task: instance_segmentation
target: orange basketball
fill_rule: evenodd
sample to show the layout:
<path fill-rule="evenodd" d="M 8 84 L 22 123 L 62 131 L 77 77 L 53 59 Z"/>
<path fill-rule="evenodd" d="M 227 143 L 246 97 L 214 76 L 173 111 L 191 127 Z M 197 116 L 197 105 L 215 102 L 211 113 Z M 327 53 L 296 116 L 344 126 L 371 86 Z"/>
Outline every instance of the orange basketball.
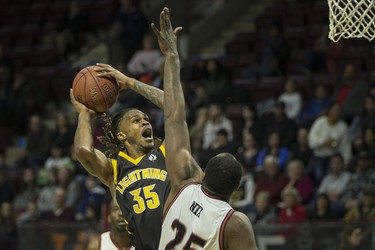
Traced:
<path fill-rule="evenodd" d="M 74 79 L 72 88 L 75 99 L 89 108 L 99 113 L 102 113 L 106 111 L 116 102 L 119 92 L 118 84 L 115 79 L 109 78 L 97 77 L 97 73 L 94 69 L 94 66 L 90 66 L 85 68 L 78 72 Z"/>

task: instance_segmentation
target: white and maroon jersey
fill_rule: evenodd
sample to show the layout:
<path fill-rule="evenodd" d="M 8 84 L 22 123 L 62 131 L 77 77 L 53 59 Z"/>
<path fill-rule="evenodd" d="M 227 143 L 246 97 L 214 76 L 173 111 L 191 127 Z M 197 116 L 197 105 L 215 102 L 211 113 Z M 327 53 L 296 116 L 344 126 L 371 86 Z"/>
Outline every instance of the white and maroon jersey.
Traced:
<path fill-rule="evenodd" d="M 163 250 L 194 249 L 198 250 L 205 249 L 223 249 L 223 235 L 225 226 L 228 220 L 234 211 L 228 203 L 208 193 L 203 188 L 201 184 L 191 183 L 182 188 L 165 211 L 162 227 L 162 232 L 158 250 Z"/>
<path fill-rule="evenodd" d="M 132 247 L 122 248 L 119 246 L 113 241 L 111 232 L 106 232 L 102 234 L 101 235 L 100 237 L 99 250 L 133 250 L 136 248 Z"/>

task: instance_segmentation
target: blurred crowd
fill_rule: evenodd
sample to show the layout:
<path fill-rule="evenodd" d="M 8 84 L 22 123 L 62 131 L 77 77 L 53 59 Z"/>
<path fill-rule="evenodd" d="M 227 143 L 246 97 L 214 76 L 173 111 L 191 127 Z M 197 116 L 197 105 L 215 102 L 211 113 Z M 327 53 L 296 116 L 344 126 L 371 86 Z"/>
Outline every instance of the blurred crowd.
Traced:
<path fill-rule="evenodd" d="M 342 43 L 334 44 L 327 41 L 326 28 L 307 49 L 307 56 L 298 69 L 301 74 L 316 72 L 332 73 L 337 76 L 332 84 L 319 83 L 311 86 L 308 93 L 299 85 L 286 67 L 294 48 L 286 43 L 277 27 L 272 26 L 259 41 L 259 51 L 254 64 L 244 67 L 240 72 L 232 67 L 225 56 L 218 58 L 199 58 L 184 62 L 181 72 L 186 101 L 192 153 L 203 169 L 210 158 L 218 153 L 227 152 L 234 154 L 244 167 L 240 186 L 229 202 L 234 208 L 247 214 L 254 225 L 319 221 L 367 222 L 375 221 L 375 84 L 362 76 L 362 69 L 349 62 L 343 63 L 338 59 L 344 47 Z M 75 127 L 75 116 L 69 105 L 59 105 L 50 113 L 44 97 L 39 95 L 21 68 L 15 66 L 0 47 L 0 109 L 1 113 L 0 140 L 0 222 L 3 226 L 9 240 L 15 235 L 17 224 L 82 221 L 96 223 L 100 220 L 102 204 L 108 201 L 110 194 L 94 177 L 88 175 L 76 160 L 72 150 Z M 122 0 L 111 23 L 108 40 L 110 63 L 126 74 L 159 88 L 163 86 L 163 59 L 149 30 L 149 22 L 141 11 L 139 1 Z M 282 91 L 257 102 L 256 92 L 247 93 L 232 83 L 237 76 L 247 79 L 274 76 L 283 76 Z M 128 91 L 120 94 L 117 103 L 108 111 L 109 115 L 126 106 L 134 106 L 144 110 L 151 118 L 155 136 L 163 138 L 163 114 L 142 97 Z M 71 18 L 76 15 L 67 15 L 64 28 L 55 29 L 66 38 L 51 37 L 62 40 L 45 39 L 57 46 L 60 60 L 64 60 L 79 49 L 83 42 L 72 30 L 68 36 L 65 28 L 77 26 Z M 17 158 L 11 166 L 6 165 L 6 153 L 10 146 L 18 148 Z M 102 135 L 102 122 L 99 118 L 94 125 L 94 136 Z M 357 227 L 348 233 L 364 234 Z M 100 149 L 104 149 L 96 139 L 93 144 Z"/>

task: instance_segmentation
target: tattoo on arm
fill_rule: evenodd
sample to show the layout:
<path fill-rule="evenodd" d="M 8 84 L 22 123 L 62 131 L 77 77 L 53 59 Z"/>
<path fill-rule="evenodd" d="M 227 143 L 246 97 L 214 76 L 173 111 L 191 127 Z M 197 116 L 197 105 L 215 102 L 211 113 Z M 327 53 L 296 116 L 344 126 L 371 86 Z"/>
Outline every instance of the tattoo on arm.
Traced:
<path fill-rule="evenodd" d="M 143 83 L 139 81 L 135 80 L 133 90 L 139 94 L 143 96 L 149 100 L 157 106 L 162 109 L 163 109 L 163 91 L 157 88 Z"/>

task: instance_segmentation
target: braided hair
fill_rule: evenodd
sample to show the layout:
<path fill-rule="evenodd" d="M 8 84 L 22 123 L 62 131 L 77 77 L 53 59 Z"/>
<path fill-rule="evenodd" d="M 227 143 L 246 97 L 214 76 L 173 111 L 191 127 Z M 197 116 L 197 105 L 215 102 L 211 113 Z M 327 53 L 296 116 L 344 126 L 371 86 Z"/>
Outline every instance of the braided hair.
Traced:
<path fill-rule="evenodd" d="M 103 136 L 99 136 L 97 137 L 100 143 L 104 145 L 107 149 L 108 150 L 104 151 L 105 155 L 109 157 L 118 153 L 121 151 L 125 151 L 126 149 L 124 143 L 120 141 L 117 137 L 118 132 L 119 128 L 119 125 L 123 118 L 129 111 L 134 110 L 134 108 L 128 108 L 115 113 L 112 117 L 108 117 L 105 119 L 105 123 L 102 129 L 103 129 L 105 135 Z"/>

